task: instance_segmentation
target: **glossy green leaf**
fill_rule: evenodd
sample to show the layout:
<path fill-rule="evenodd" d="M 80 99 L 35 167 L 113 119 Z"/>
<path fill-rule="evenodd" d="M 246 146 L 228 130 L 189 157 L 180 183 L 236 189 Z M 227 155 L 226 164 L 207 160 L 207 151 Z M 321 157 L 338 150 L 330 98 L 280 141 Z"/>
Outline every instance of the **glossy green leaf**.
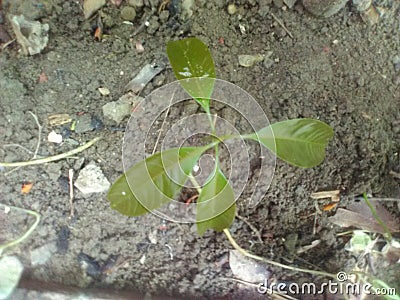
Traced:
<path fill-rule="evenodd" d="M 214 80 L 209 80 L 215 78 L 215 71 L 213 59 L 207 45 L 197 38 L 187 38 L 176 41 L 171 41 L 167 43 L 167 54 L 176 78 L 181 81 L 181 85 L 188 93 L 192 97 L 208 112 L 209 110 L 209 100 L 213 91 L 214 85 Z M 202 80 L 202 78 L 207 78 L 207 80 Z M 188 79 L 195 79 L 193 80 L 186 80 Z"/>
<path fill-rule="evenodd" d="M 212 177 L 202 189 L 197 201 L 197 211 L 196 215 L 197 223 L 197 228 L 199 235 L 203 235 L 207 229 L 213 229 L 217 231 L 221 231 L 231 225 L 234 219 L 236 207 L 234 193 L 232 188 L 220 169 L 218 168 Z"/>
<path fill-rule="evenodd" d="M 293 165 L 305 168 L 313 167 L 319 164 L 324 160 L 325 154 L 325 149 L 329 141 L 334 135 L 333 129 L 325 123 L 314 119 L 294 119 L 276 123 L 262 129 L 257 134 L 252 134 L 244 137 L 253 139 L 259 142 L 272 151 L 281 159 Z"/>
<path fill-rule="evenodd" d="M 133 166 L 117 179 L 110 189 L 107 196 L 112 208 L 125 215 L 132 216 L 137 216 L 149 212 L 172 200 L 181 189 L 202 153 L 207 150 L 210 146 L 203 147 L 191 147 L 175 148 L 157 153 L 138 163 Z"/>

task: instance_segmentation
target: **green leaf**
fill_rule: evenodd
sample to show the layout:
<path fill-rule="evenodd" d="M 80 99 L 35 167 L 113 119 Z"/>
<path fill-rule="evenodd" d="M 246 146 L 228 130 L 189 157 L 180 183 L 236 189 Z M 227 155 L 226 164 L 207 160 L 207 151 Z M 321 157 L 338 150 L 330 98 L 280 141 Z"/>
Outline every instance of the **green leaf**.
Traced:
<path fill-rule="evenodd" d="M 181 189 L 202 153 L 207 150 L 210 146 L 202 147 L 189 147 L 175 148 L 157 153 L 138 163 L 133 166 L 117 179 L 110 189 L 107 196 L 112 208 L 125 215 L 132 216 L 136 216 L 144 214 L 155 209 L 172 200 Z"/>
<path fill-rule="evenodd" d="M 207 229 L 213 229 L 217 231 L 221 231 L 231 225 L 234 219 L 236 207 L 234 193 L 232 188 L 222 172 L 218 167 L 210 181 L 203 187 L 197 201 L 197 211 L 196 215 L 197 223 L 197 228 L 199 235 L 203 235 Z"/>
<path fill-rule="evenodd" d="M 187 38 L 176 41 L 171 41 L 167 43 L 167 54 L 176 78 L 181 81 L 181 85 L 188 93 L 192 97 L 209 113 L 209 100 L 213 91 L 214 85 L 214 80 L 209 80 L 215 78 L 215 71 L 213 59 L 207 45 L 197 38 Z"/>
<path fill-rule="evenodd" d="M 294 119 L 276 123 L 262 129 L 256 133 L 244 137 L 258 141 L 275 153 L 281 159 L 293 165 L 305 168 L 313 167 L 319 164 L 324 160 L 325 154 L 325 149 L 329 141 L 334 135 L 333 129 L 325 123 L 314 119 Z"/>

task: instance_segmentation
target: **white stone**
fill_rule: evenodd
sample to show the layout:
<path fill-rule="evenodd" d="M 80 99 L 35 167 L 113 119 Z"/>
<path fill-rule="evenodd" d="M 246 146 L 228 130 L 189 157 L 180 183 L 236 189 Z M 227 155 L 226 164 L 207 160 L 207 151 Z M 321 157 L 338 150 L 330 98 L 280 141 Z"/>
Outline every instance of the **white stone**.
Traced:
<path fill-rule="evenodd" d="M 63 139 L 63 138 L 61 134 L 57 134 L 55 131 L 51 131 L 48 136 L 48 142 L 50 142 L 58 144 L 62 143 Z"/>
<path fill-rule="evenodd" d="M 74 185 L 84 194 L 97 193 L 105 192 L 110 188 L 111 184 L 104 175 L 101 169 L 97 166 L 91 163 L 83 168 L 80 172 L 76 181 Z"/>

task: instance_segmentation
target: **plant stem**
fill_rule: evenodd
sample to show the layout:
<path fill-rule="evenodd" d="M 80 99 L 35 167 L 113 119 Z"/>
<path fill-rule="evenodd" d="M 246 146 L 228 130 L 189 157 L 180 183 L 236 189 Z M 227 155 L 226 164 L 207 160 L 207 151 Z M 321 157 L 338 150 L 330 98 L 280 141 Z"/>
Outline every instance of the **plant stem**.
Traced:
<path fill-rule="evenodd" d="M 390 242 L 392 240 L 392 236 L 387 226 L 381 219 L 377 213 L 374 207 L 369 200 L 367 195 L 365 192 L 363 195 L 363 198 L 366 203 L 371 211 L 372 214 L 379 224 L 381 225 L 385 232 L 387 239 Z"/>
<path fill-rule="evenodd" d="M 228 229 L 227 228 L 223 230 L 228 239 L 233 247 L 245 256 L 250 258 L 270 264 L 276 266 L 286 269 L 292 270 L 294 271 L 307 273 L 315 275 L 319 275 L 329 277 L 335 279 L 337 278 L 335 274 L 319 271 L 307 269 L 299 268 L 282 264 L 253 254 L 247 251 L 239 246 L 231 235 Z"/>
<path fill-rule="evenodd" d="M 21 236 L 15 240 L 12 241 L 4 244 L 0 245 L 0 254 L 5 249 L 12 246 L 19 244 L 29 236 L 37 226 L 40 221 L 40 216 L 37 212 L 13 206 L 5 205 L 3 205 L 13 209 L 25 212 L 26 213 L 33 215 L 36 219 L 35 221 L 27 231 Z"/>
<path fill-rule="evenodd" d="M 59 160 L 74 155 L 83 151 L 90 147 L 95 143 L 101 139 L 101 137 L 97 137 L 83 145 L 77 148 L 67 152 L 52 156 L 33 160 L 21 162 L 9 162 L 11 163 L 4 162 L 0 162 L 0 167 L 16 167 L 33 165 L 42 164 Z"/>

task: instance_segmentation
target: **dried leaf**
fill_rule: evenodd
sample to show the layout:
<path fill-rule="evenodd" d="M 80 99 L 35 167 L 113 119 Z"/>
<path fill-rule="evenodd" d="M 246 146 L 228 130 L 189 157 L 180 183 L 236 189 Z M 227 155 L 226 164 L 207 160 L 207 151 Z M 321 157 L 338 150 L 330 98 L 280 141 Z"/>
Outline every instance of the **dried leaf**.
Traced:
<path fill-rule="evenodd" d="M 318 199 L 331 198 L 333 202 L 334 201 L 337 202 L 340 200 L 340 190 L 335 190 L 331 191 L 325 191 L 312 193 L 311 196 L 312 199 Z"/>
<path fill-rule="evenodd" d="M 25 182 L 25 184 L 24 182 L 21 189 L 21 193 L 24 194 L 28 194 L 32 188 L 33 187 L 33 183 L 29 182 Z"/>
<path fill-rule="evenodd" d="M 48 124 L 51 126 L 57 126 L 62 125 L 68 123 L 69 123 L 73 120 L 72 119 L 68 114 L 56 114 L 48 116 Z"/>
<path fill-rule="evenodd" d="M 322 210 L 325 211 L 329 211 L 333 209 L 337 206 L 338 203 L 337 202 L 334 202 L 324 205 Z"/>
<path fill-rule="evenodd" d="M 344 227 L 355 227 L 372 232 L 376 232 L 384 234 L 385 232 L 384 230 L 377 220 L 375 219 L 366 203 L 363 201 L 359 202 L 355 202 L 349 205 L 348 209 L 338 208 L 336 214 L 328 219 L 333 223 L 339 226 Z M 371 201 L 371 205 L 373 205 L 379 218 L 383 221 L 391 232 L 400 232 L 400 226 L 398 221 L 394 219 L 388 211 L 384 208 L 382 204 L 376 201 Z"/>
<path fill-rule="evenodd" d="M 39 76 L 38 79 L 38 83 L 43 83 L 48 81 L 48 76 L 44 73 L 46 72 L 42 71 Z"/>

